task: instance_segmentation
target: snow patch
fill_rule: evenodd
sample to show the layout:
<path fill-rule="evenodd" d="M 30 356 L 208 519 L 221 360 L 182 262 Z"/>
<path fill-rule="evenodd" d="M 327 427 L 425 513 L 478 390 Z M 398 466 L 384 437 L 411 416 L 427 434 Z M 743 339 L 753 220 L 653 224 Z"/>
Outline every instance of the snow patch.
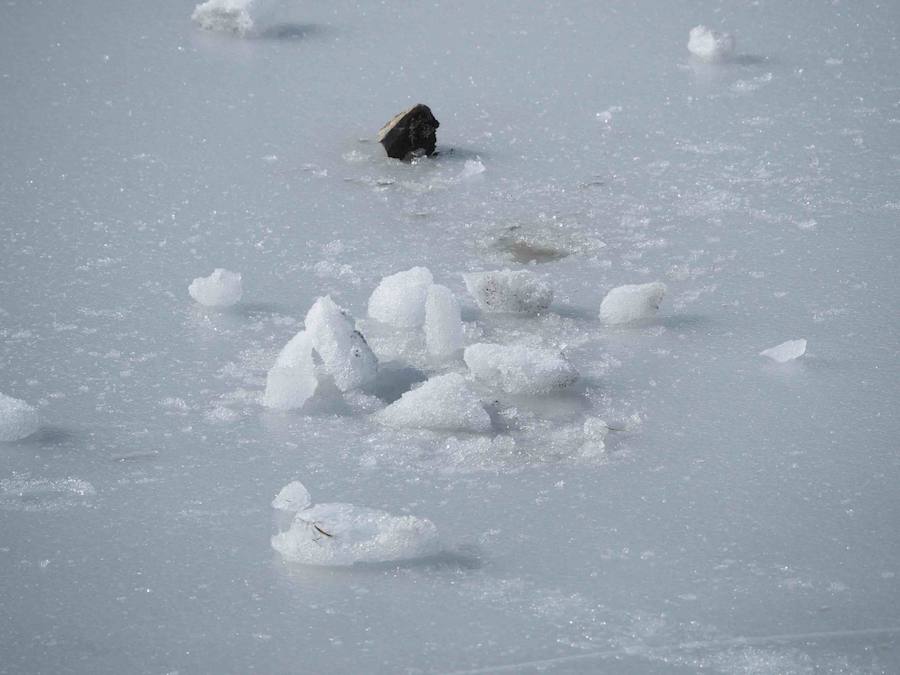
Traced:
<path fill-rule="evenodd" d="M 204 306 L 217 307 L 226 307 L 234 305 L 241 300 L 242 292 L 241 274 L 217 267 L 210 276 L 195 278 L 189 286 L 188 291 L 193 299 Z"/>

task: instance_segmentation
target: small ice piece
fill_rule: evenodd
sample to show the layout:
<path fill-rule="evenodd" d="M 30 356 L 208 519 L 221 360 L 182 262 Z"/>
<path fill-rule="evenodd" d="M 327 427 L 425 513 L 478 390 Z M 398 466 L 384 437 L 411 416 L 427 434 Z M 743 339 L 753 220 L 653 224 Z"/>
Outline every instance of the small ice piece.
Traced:
<path fill-rule="evenodd" d="M 266 387 L 263 399 L 263 406 L 279 410 L 291 410 L 301 408 L 314 394 L 318 384 L 315 369 L 312 339 L 307 331 L 299 331 L 282 349 L 274 365 L 267 374 Z"/>
<path fill-rule="evenodd" d="M 371 295 L 368 304 L 368 316 L 383 323 L 402 328 L 414 328 L 422 325 L 425 320 L 425 309 L 426 297 L 433 280 L 431 272 L 426 267 L 415 267 L 408 270 L 384 277 Z"/>
<path fill-rule="evenodd" d="M 532 272 L 525 270 L 516 271 L 505 269 L 503 270 L 463 274 L 468 291 L 482 310 L 486 312 L 537 314 L 547 309 L 553 300 L 553 288 Z"/>
<path fill-rule="evenodd" d="M 735 40 L 732 34 L 716 32 L 703 25 L 699 25 L 691 29 L 687 47 L 693 55 L 705 61 L 716 62 L 727 60 L 735 51 Z"/>
<path fill-rule="evenodd" d="M 24 401 L 0 393 L 0 442 L 10 442 L 24 439 L 37 431 L 40 425 L 40 419 L 36 409 Z"/>
<path fill-rule="evenodd" d="M 231 33 L 241 37 L 247 36 L 257 32 L 260 19 L 277 4 L 279 0 L 208 0 L 196 6 L 191 17 L 192 21 L 202 28 L 207 30 Z"/>
<path fill-rule="evenodd" d="M 459 175 L 459 178 L 463 180 L 479 175 L 485 172 L 487 169 L 479 157 L 473 160 L 466 160 L 464 166 Z"/>
<path fill-rule="evenodd" d="M 522 345 L 506 345 L 479 343 L 467 347 L 464 353 L 464 359 L 472 374 L 479 380 L 488 384 L 496 384 L 507 393 L 516 394 L 539 394 L 551 392 L 570 386 L 578 379 L 578 372 L 557 350 L 533 348 Z"/>
<path fill-rule="evenodd" d="M 441 285 L 432 285 L 428 290 L 425 306 L 425 327 L 426 346 L 429 353 L 434 356 L 441 357 L 450 356 L 463 347 L 464 331 L 459 303 L 450 289 Z"/>
<path fill-rule="evenodd" d="M 374 380 L 377 372 L 377 359 L 361 333 L 356 330 L 352 317 L 335 303 L 329 295 L 317 299 L 305 317 L 305 326 L 316 352 L 322 360 L 326 370 L 334 379 L 336 385 L 342 391 L 346 391 L 367 385 Z"/>
<path fill-rule="evenodd" d="M 491 420 L 478 397 L 472 390 L 463 376 L 457 373 L 450 373 L 444 375 L 433 377 L 417 388 L 407 392 L 399 399 L 383 410 L 376 414 L 375 418 L 386 425 L 403 428 L 420 428 L 447 431 L 461 431 L 477 433 L 485 433 L 491 430 Z"/>
<path fill-rule="evenodd" d="M 241 300 L 242 292 L 241 274 L 232 272 L 221 268 L 216 268 L 210 276 L 195 278 L 188 288 L 191 297 L 200 304 L 212 307 L 226 307 L 234 305 Z"/>
<path fill-rule="evenodd" d="M 664 283 L 658 282 L 644 284 L 619 286 L 608 292 L 601 304 L 600 317 L 603 322 L 609 324 L 625 324 L 652 318 L 657 312 L 667 289 Z"/>
<path fill-rule="evenodd" d="M 804 355 L 806 351 L 807 343 L 807 339 L 795 339 L 786 341 L 776 346 L 767 349 L 760 352 L 760 355 L 765 356 L 779 363 L 784 363 L 798 358 Z"/>
<path fill-rule="evenodd" d="M 278 356 L 274 365 L 277 367 L 301 367 L 314 368 L 314 362 L 312 353 L 314 348 L 312 339 L 308 332 L 304 330 L 298 332 L 282 349 Z"/>
<path fill-rule="evenodd" d="M 324 503 L 299 511 L 288 529 L 272 537 L 271 545 L 286 561 L 309 565 L 334 566 L 347 566 L 359 563 L 379 563 L 418 559 L 436 555 L 441 549 L 436 526 L 429 520 L 412 516 L 395 516 L 384 511 L 342 503 Z"/>
<path fill-rule="evenodd" d="M 306 487 L 299 481 L 293 481 L 282 488 L 271 503 L 272 507 L 278 510 L 291 512 L 295 513 L 307 508 L 311 505 L 311 497 Z"/>

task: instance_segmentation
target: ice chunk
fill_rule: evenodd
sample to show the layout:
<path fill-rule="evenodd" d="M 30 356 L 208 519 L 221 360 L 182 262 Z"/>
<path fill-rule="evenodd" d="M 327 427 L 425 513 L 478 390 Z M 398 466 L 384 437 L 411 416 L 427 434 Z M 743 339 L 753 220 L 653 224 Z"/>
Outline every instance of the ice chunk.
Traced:
<path fill-rule="evenodd" d="M 295 513 L 307 508 L 311 505 L 311 497 L 306 487 L 299 481 L 293 481 L 282 488 L 276 496 L 271 504 L 273 508 L 283 511 L 287 511 Z"/>
<path fill-rule="evenodd" d="M 266 407 L 282 410 L 299 409 L 315 392 L 318 385 L 313 357 L 313 343 L 308 331 L 299 331 L 282 349 L 274 365 L 268 372 L 263 402 Z"/>
<path fill-rule="evenodd" d="M 532 272 L 525 270 L 516 271 L 505 269 L 463 275 L 468 291 L 482 310 L 488 312 L 535 314 L 547 309 L 553 300 L 553 288 Z"/>
<path fill-rule="evenodd" d="M 601 304 L 600 313 L 601 320 L 608 324 L 624 324 L 652 318 L 657 312 L 667 289 L 664 283 L 658 282 L 644 284 L 619 286 L 609 291 Z"/>
<path fill-rule="evenodd" d="M 459 303 L 449 288 L 441 285 L 432 285 L 428 290 L 425 306 L 425 328 L 426 346 L 429 353 L 439 357 L 451 355 L 463 347 L 464 332 Z"/>
<path fill-rule="evenodd" d="M 314 348 L 312 339 L 309 333 L 304 330 L 297 333 L 282 349 L 278 356 L 274 365 L 277 367 L 304 367 L 312 369 L 314 365 L 312 353 Z"/>
<path fill-rule="evenodd" d="M 384 277 L 371 295 L 368 305 L 368 315 L 372 318 L 395 327 L 411 328 L 420 326 L 424 323 L 426 297 L 433 280 L 432 274 L 426 267 L 415 267 L 411 269 Z"/>
<path fill-rule="evenodd" d="M 305 317 L 305 325 L 315 350 L 321 358 L 328 373 L 332 375 L 336 384 L 341 391 L 346 391 L 366 385 L 373 381 L 377 372 L 377 359 L 361 333 L 355 329 L 353 318 L 327 295 L 317 299 Z"/>
<path fill-rule="evenodd" d="M 735 40 L 732 34 L 715 32 L 702 24 L 691 29 L 689 37 L 688 48 L 691 53 L 702 60 L 712 62 L 727 60 L 735 51 Z"/>
<path fill-rule="evenodd" d="M 440 550 L 437 527 L 429 520 L 412 516 L 395 516 L 383 511 L 341 503 L 322 503 L 300 511 L 295 516 L 290 528 L 272 537 L 271 546 L 287 561 L 311 565 L 348 566 L 357 563 L 381 563 L 424 558 L 438 554 Z"/>
<path fill-rule="evenodd" d="M 37 431 L 40 425 L 40 419 L 36 409 L 24 401 L 0 393 L 0 442 L 11 442 L 25 438 Z"/>
<path fill-rule="evenodd" d="M 280 2 L 280 0 L 208 0 L 196 6 L 191 17 L 193 22 L 202 28 L 207 30 L 231 33 L 242 37 L 260 32 L 260 25 L 264 20 Z"/>
<path fill-rule="evenodd" d="M 807 343 L 806 339 L 787 340 L 776 346 L 764 350 L 759 354 L 769 358 L 779 363 L 784 363 L 798 358 L 804 355 L 806 351 Z"/>
<path fill-rule="evenodd" d="M 555 350 L 533 348 L 520 345 L 504 345 L 479 343 L 465 348 L 464 359 L 470 370 L 477 379 L 489 384 L 495 384 L 508 393 L 517 394 L 541 394 L 561 389 L 571 385 L 578 379 L 578 372 L 565 358 L 562 354 Z"/>
<path fill-rule="evenodd" d="M 232 272 L 221 268 L 216 268 L 210 276 L 195 278 L 188 288 L 191 297 L 200 304 L 213 307 L 227 307 L 235 304 L 240 301 L 242 294 L 241 274 Z"/>
<path fill-rule="evenodd" d="M 488 432 L 491 428 L 491 420 L 477 396 L 471 389 L 463 376 L 457 373 L 451 373 L 431 378 L 419 387 L 407 392 L 398 400 L 375 415 L 377 419 L 388 426 L 481 433 Z"/>
<path fill-rule="evenodd" d="M 459 178 L 464 180 L 481 174 L 485 172 L 486 168 L 480 158 L 477 158 L 473 160 L 466 160 L 464 166 L 459 175 Z"/>

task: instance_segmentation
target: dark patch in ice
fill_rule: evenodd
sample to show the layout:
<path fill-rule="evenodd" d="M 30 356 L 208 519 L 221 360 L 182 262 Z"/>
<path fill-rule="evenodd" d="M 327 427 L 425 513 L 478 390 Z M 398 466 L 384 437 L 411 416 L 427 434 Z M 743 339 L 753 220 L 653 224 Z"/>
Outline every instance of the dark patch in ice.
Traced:
<path fill-rule="evenodd" d="M 327 32 L 328 27 L 318 24 L 310 24 L 286 22 L 271 25 L 263 29 L 258 36 L 262 39 L 275 40 L 295 40 L 307 38 Z"/>
<path fill-rule="evenodd" d="M 427 377 L 425 373 L 413 367 L 394 362 L 380 365 L 376 379 L 370 390 L 372 394 L 390 404 L 401 398 L 403 394 L 411 390 L 415 384 L 426 381 Z"/>
<path fill-rule="evenodd" d="M 75 440 L 80 436 L 73 431 L 59 426 L 47 425 L 40 427 L 37 431 L 26 438 L 20 440 L 16 443 L 23 445 L 62 445 Z"/>

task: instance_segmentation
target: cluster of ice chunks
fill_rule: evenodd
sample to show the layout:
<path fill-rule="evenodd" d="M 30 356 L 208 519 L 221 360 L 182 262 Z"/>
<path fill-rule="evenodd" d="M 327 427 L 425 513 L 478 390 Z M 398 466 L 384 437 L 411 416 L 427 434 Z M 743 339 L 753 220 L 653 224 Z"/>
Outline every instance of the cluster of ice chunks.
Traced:
<path fill-rule="evenodd" d="M 601 303 L 600 312 L 600 317 L 603 322 L 610 325 L 632 323 L 653 318 L 656 314 L 667 289 L 664 283 L 658 282 L 651 283 L 619 286 L 609 291 Z"/>
<path fill-rule="evenodd" d="M 289 515 L 291 519 L 288 528 L 272 536 L 271 545 L 286 561 L 310 565 L 333 566 L 348 566 L 360 563 L 383 563 L 425 558 L 439 554 L 441 549 L 437 529 L 430 520 L 411 516 L 396 516 L 380 510 L 343 503 L 325 503 L 313 505 L 308 491 L 298 480 L 283 487 L 272 503 L 273 508 Z"/>
<path fill-rule="evenodd" d="M 215 307 L 229 307 L 239 302 L 242 297 L 242 285 L 241 274 L 217 267 L 210 276 L 195 278 L 189 286 L 188 291 L 193 299 L 204 306 Z"/>
<path fill-rule="evenodd" d="M 352 316 L 340 307 L 328 295 L 317 299 L 306 315 L 305 330 L 301 331 L 286 344 L 268 373 L 263 402 L 267 407 L 284 410 L 297 409 L 313 396 L 318 386 L 318 379 L 315 355 L 321 360 L 323 371 L 333 378 L 335 385 L 344 393 L 373 383 L 377 373 L 378 361 L 362 334 L 356 328 Z"/>
<path fill-rule="evenodd" d="M 735 48 L 735 40 L 732 34 L 714 31 L 703 25 L 699 25 L 691 29 L 689 36 L 688 49 L 693 55 L 702 60 L 709 62 L 718 62 L 727 60 L 733 55 Z"/>
<path fill-rule="evenodd" d="M 504 270 L 470 273 L 463 275 L 468 291 L 482 311 L 488 312 L 535 315 L 548 309 L 553 299 L 553 290 L 549 283 L 544 281 L 530 270 Z"/>
<path fill-rule="evenodd" d="M 23 439 L 31 435 L 37 431 L 40 425 L 40 418 L 35 408 L 24 401 L 0 393 L 0 442 L 11 442 Z"/>
<path fill-rule="evenodd" d="M 577 371 L 560 352 L 550 349 L 533 348 L 522 345 L 506 345 L 478 343 L 465 348 L 464 360 L 470 371 L 476 379 L 485 383 L 498 385 L 503 391 L 512 394 L 543 394 L 563 389 L 575 383 L 579 375 Z"/>

